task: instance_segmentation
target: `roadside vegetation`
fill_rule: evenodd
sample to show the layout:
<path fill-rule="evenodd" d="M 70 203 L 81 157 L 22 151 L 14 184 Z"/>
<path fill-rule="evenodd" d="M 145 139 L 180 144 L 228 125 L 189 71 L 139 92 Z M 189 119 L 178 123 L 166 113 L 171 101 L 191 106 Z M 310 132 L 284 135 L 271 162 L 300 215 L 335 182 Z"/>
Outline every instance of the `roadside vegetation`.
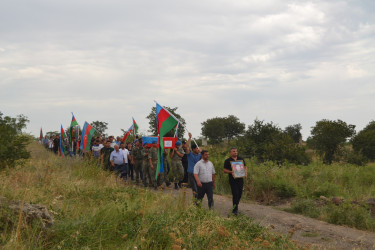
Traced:
<path fill-rule="evenodd" d="M 364 230 L 375 231 L 375 163 L 369 163 L 364 166 L 360 166 L 347 163 L 334 163 L 330 165 L 324 164 L 322 161 L 316 160 L 306 166 L 288 163 L 280 164 L 272 161 L 260 162 L 253 157 L 245 159 L 248 169 L 248 177 L 245 182 L 244 189 L 243 198 L 269 205 L 277 205 L 285 203 L 291 204 L 290 208 L 286 209 L 289 212 L 297 213 L 322 220 L 333 224 L 344 225 Z M 215 192 L 219 194 L 231 195 L 227 175 L 223 173 L 222 169 L 224 160 L 229 156 L 229 150 L 230 146 L 224 147 L 210 146 L 210 158 L 213 162 L 217 170 L 217 174 L 216 179 L 217 183 Z"/>
<path fill-rule="evenodd" d="M 65 158 L 61 158 L 47 151 L 40 145 L 33 143 L 30 147 L 32 157 L 21 165 L 4 169 L 0 173 L 0 196 L 7 200 L 20 201 L 27 203 L 44 205 L 54 217 L 54 224 L 45 229 L 42 221 L 35 220 L 31 223 L 18 214 L 4 207 L 0 207 L 0 247 L 6 249 L 122 249 L 231 249 L 297 248 L 288 238 L 271 234 L 264 228 L 255 223 L 249 218 L 245 216 L 223 218 L 214 212 L 199 208 L 186 200 L 182 191 L 177 198 L 172 195 L 152 192 L 120 181 L 113 175 L 98 168 L 96 164 L 88 160 Z"/>

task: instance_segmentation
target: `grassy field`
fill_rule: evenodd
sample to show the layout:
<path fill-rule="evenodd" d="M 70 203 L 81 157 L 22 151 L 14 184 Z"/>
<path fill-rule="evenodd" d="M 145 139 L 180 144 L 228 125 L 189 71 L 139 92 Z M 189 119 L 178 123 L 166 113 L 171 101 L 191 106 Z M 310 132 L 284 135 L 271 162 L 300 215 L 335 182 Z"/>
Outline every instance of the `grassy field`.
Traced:
<path fill-rule="evenodd" d="M 282 201 L 288 200 L 292 201 L 292 206 L 287 211 L 301 214 L 322 220 L 330 223 L 349 226 L 370 231 L 375 231 L 375 218 L 374 209 L 371 217 L 371 209 L 366 201 L 371 198 L 375 198 L 375 164 L 373 163 L 363 166 L 336 163 L 331 165 L 324 165 L 318 160 L 314 160 L 309 166 L 299 166 L 291 164 L 287 164 L 280 166 L 271 162 L 258 163 L 253 159 L 245 159 L 248 166 L 248 178 L 245 183 L 243 198 L 247 199 L 261 201 L 266 204 L 276 204 Z M 228 150 L 224 147 L 210 147 L 210 158 L 217 170 L 217 187 L 214 192 L 221 194 L 230 194 L 230 188 L 228 182 L 228 177 L 223 172 L 223 162 L 229 155 Z M 334 197 L 345 199 L 342 204 L 337 205 L 329 201 Z"/>
<path fill-rule="evenodd" d="M 80 159 L 60 158 L 47 151 L 39 145 L 34 144 L 30 146 L 32 153 L 32 158 L 13 169 L 7 169 L 0 172 L 0 196 L 4 197 L 9 200 L 18 200 L 27 203 L 44 205 L 53 214 L 55 221 L 54 225 L 47 229 L 43 229 L 41 222 L 36 221 L 29 225 L 18 215 L 5 208 L 0 208 L 0 247 L 6 249 L 166 249 L 232 249 L 297 248 L 288 238 L 271 234 L 264 228 L 252 222 L 252 220 L 244 216 L 225 218 L 205 209 L 197 207 L 184 200 L 182 190 L 180 197 L 173 197 L 167 194 L 157 193 L 141 188 L 125 184 L 117 179 L 114 175 L 100 169 L 92 162 Z"/>

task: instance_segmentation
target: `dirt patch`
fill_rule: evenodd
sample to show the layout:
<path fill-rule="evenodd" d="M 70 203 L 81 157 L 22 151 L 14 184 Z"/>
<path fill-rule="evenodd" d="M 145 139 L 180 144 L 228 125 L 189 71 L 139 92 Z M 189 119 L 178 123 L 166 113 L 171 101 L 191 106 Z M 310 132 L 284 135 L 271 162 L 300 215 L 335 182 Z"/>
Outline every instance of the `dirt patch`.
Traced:
<path fill-rule="evenodd" d="M 301 245 L 317 249 L 375 249 L 375 233 L 366 231 L 359 230 L 343 226 L 334 225 L 321 221 L 300 215 L 290 213 L 268 206 L 256 204 L 249 202 L 241 202 L 239 208 L 241 213 L 252 218 L 261 225 L 276 233 L 287 235 Z M 218 195 L 214 195 L 214 209 L 219 212 L 222 216 L 229 216 L 232 206 L 232 198 Z M 162 191 L 170 194 L 177 196 L 182 190 L 177 191 L 169 189 Z M 191 199 L 191 189 L 186 189 L 187 199 Z M 203 202 L 204 206 L 207 207 L 207 200 L 205 196 Z M 287 203 L 282 206 L 286 206 L 290 205 Z"/>

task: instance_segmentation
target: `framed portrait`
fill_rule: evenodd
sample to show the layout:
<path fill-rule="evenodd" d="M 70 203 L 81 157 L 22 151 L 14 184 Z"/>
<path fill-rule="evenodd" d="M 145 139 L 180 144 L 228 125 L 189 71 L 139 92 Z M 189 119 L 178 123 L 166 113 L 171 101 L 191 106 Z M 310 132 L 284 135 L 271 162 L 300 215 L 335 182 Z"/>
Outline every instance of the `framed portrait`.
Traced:
<path fill-rule="evenodd" d="M 231 165 L 233 173 L 234 178 L 244 178 L 246 175 L 244 164 L 242 160 L 237 160 L 239 161 L 231 161 Z"/>

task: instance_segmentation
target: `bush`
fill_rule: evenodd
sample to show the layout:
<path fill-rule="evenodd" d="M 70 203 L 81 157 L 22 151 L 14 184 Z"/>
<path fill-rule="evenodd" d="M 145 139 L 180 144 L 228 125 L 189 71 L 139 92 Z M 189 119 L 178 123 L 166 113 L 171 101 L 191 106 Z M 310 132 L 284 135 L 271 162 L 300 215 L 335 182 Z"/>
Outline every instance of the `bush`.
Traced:
<path fill-rule="evenodd" d="M 348 152 L 345 156 L 344 161 L 350 164 L 356 165 L 359 166 L 363 166 L 367 164 L 368 163 L 368 159 L 360 152 L 356 152 L 350 151 L 352 152 Z"/>
<path fill-rule="evenodd" d="M 13 118 L 8 116 L 3 117 L 3 115 L 0 111 L 0 169 L 7 167 L 13 167 L 16 161 L 22 159 L 26 159 L 30 157 L 30 153 L 26 150 L 26 146 L 30 143 L 31 139 L 29 135 L 22 134 L 22 129 L 25 128 L 28 121 L 26 117 L 20 114 L 17 118 Z"/>
<path fill-rule="evenodd" d="M 308 199 L 306 200 L 299 200 L 293 203 L 291 209 L 288 210 L 295 213 L 296 213 L 305 215 L 313 218 L 317 218 L 319 217 L 321 212 L 320 212 L 315 203 L 313 200 Z"/>
<path fill-rule="evenodd" d="M 250 125 L 244 136 L 238 140 L 239 145 L 239 149 L 247 155 L 254 156 L 262 162 L 269 161 L 273 161 L 279 164 L 287 162 L 306 165 L 311 161 L 305 152 L 305 148 L 300 145 L 295 143 L 291 136 L 283 131 L 276 125 L 272 123 L 264 123 L 263 121 L 255 120 L 253 125 Z"/>
<path fill-rule="evenodd" d="M 375 121 L 372 121 L 351 140 L 352 145 L 355 152 L 359 153 L 369 159 L 374 160 L 375 160 Z"/>
<path fill-rule="evenodd" d="M 331 204 L 326 208 L 327 212 L 327 222 L 334 224 L 341 225 L 346 225 L 354 227 L 358 229 L 375 230 L 375 220 L 371 216 L 370 211 L 365 207 L 348 203 L 345 203 L 338 206 Z"/>

